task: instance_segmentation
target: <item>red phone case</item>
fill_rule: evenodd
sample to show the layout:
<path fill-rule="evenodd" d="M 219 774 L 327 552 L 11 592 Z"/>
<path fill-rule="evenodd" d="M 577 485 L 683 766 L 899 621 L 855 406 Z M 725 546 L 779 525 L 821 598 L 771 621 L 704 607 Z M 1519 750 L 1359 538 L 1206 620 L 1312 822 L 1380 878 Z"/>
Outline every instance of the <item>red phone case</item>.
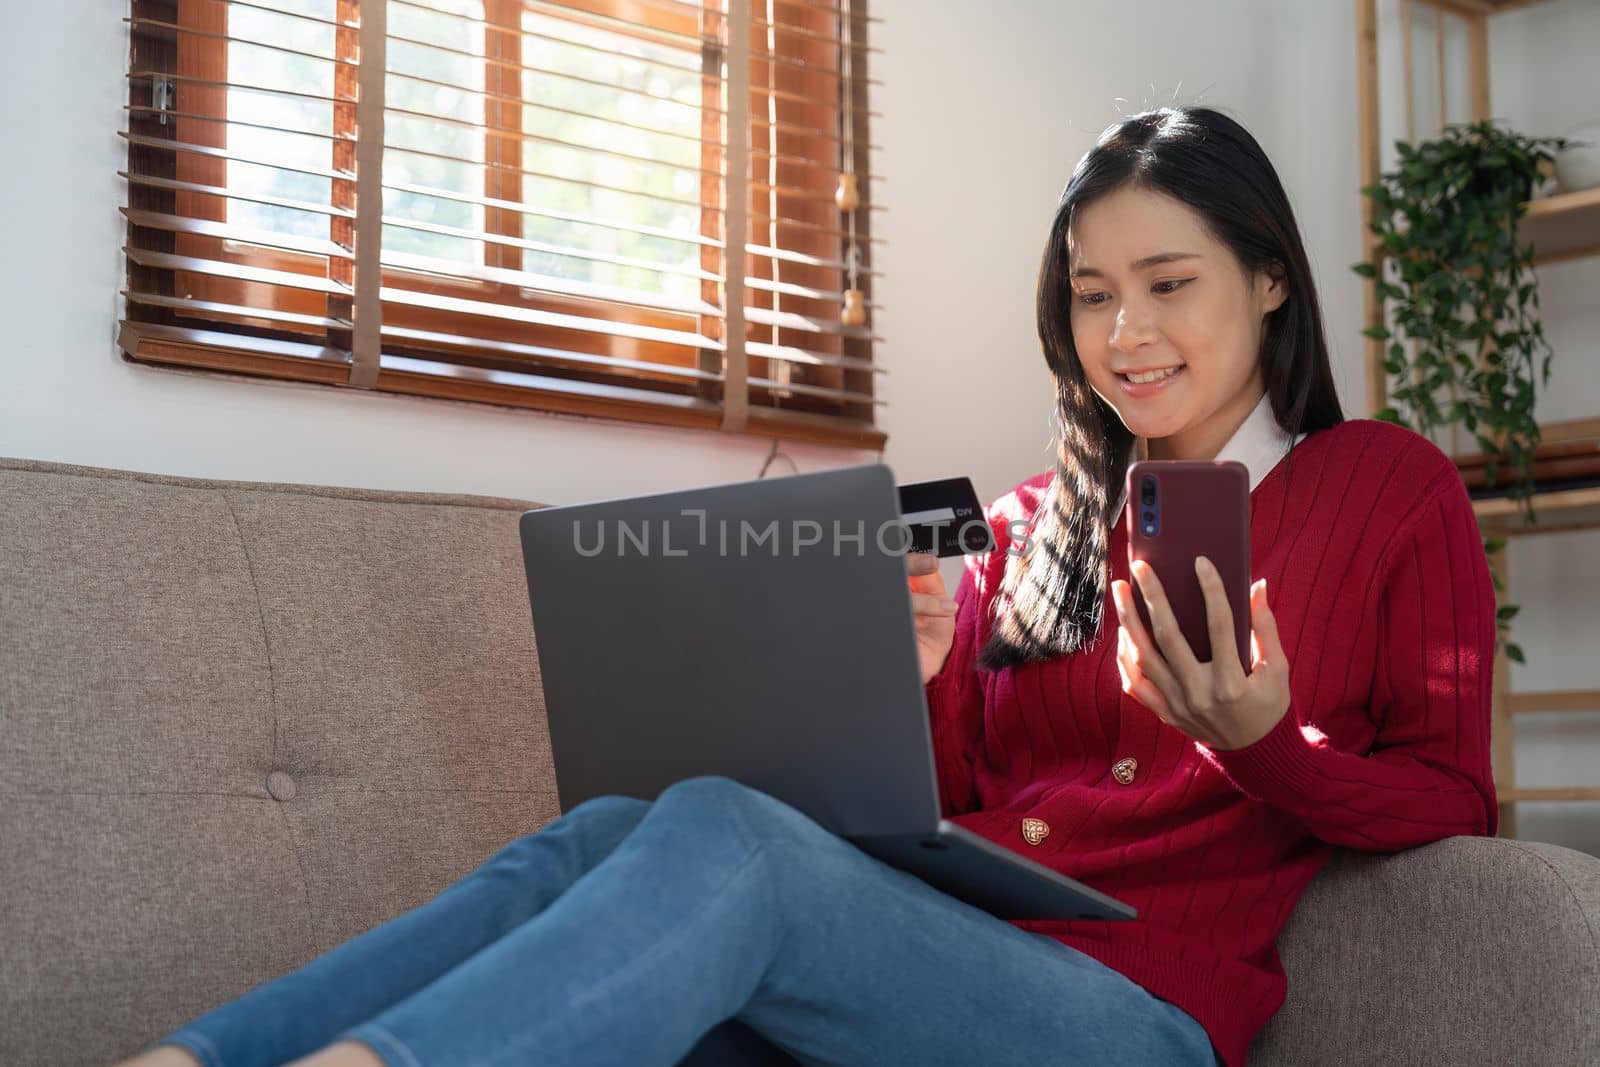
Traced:
<path fill-rule="evenodd" d="M 1194 570 L 1194 558 L 1203 554 L 1216 566 L 1225 587 L 1232 612 L 1239 660 L 1247 674 L 1250 669 L 1250 514 L 1248 469 L 1240 462 L 1145 460 L 1132 463 L 1127 471 L 1125 513 L 1129 563 L 1141 558 L 1154 569 L 1181 629 L 1199 662 L 1210 662 L 1212 654 L 1204 594 Z M 1140 496 L 1141 480 L 1148 474 L 1156 479 L 1157 530 L 1152 537 L 1142 529 L 1142 517 L 1147 508 Z M 1137 611 L 1148 632 L 1151 620 L 1141 590 L 1129 574 Z"/>

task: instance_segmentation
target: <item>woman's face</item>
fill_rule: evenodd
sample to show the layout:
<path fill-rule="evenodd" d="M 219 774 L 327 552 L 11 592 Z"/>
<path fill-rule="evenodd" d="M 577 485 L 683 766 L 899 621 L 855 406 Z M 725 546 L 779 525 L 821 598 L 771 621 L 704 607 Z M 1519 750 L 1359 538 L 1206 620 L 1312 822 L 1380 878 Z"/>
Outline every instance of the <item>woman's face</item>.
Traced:
<path fill-rule="evenodd" d="M 1070 319 L 1074 342 L 1090 384 L 1135 435 L 1149 439 L 1150 458 L 1211 459 L 1255 407 L 1264 390 L 1259 361 L 1264 317 L 1287 299 L 1286 283 L 1263 272 L 1247 275 L 1230 248 L 1211 235 L 1199 214 L 1176 199 L 1143 188 L 1125 187 L 1075 210 L 1066 241 L 1072 293 Z M 1163 371 L 1178 368 L 1173 376 L 1143 385 L 1129 380 L 1129 372 Z"/>

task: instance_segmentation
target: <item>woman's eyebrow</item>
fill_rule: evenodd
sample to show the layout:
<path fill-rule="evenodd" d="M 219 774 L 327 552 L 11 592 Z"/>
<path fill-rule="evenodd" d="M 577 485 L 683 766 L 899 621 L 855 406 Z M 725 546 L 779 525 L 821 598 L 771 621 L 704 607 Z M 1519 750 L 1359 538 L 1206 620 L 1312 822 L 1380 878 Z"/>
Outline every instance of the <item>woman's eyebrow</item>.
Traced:
<path fill-rule="evenodd" d="M 1130 270 L 1136 272 L 1158 265 L 1188 259 L 1201 258 L 1199 253 L 1179 252 L 1164 252 L 1142 258 L 1130 264 Z M 1103 272 L 1096 268 L 1087 266 L 1081 266 L 1071 271 L 1071 277 L 1104 277 Z"/>

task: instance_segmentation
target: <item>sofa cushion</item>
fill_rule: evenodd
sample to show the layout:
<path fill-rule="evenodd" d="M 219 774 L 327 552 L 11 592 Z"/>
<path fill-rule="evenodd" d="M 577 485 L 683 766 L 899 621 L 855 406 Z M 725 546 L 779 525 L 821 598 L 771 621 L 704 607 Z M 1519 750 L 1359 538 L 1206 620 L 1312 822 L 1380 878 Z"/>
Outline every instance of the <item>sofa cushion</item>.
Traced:
<path fill-rule="evenodd" d="M 1251 1065 L 1334 1067 L 1354 1063 L 1434 1065 L 1529 1063 L 1600 1065 L 1600 859 L 1553 844 L 1460 835 L 1389 855 L 1340 850 L 1306 890 L 1277 943 L 1289 980 L 1289 997 L 1252 1046 Z"/>
<path fill-rule="evenodd" d="M 208 1008 L 431 896 L 512 837 L 535 830 L 559 813 L 516 525 L 525 501 L 182 479 L 19 460 L 0 463 L 0 811 L 0 931 L 0 1046 L 8 1063 L 51 1064 L 114 1060 Z"/>

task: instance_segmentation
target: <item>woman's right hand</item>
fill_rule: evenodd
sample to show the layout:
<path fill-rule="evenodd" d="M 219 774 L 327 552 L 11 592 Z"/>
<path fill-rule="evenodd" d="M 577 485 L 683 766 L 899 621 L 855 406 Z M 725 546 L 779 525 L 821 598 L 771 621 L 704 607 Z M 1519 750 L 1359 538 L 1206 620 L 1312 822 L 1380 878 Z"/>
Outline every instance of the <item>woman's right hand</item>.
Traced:
<path fill-rule="evenodd" d="M 936 555 L 912 552 L 906 555 L 909 588 L 915 620 L 922 680 L 925 685 L 941 670 L 952 646 L 955 626 L 956 602 L 948 596 Z"/>

